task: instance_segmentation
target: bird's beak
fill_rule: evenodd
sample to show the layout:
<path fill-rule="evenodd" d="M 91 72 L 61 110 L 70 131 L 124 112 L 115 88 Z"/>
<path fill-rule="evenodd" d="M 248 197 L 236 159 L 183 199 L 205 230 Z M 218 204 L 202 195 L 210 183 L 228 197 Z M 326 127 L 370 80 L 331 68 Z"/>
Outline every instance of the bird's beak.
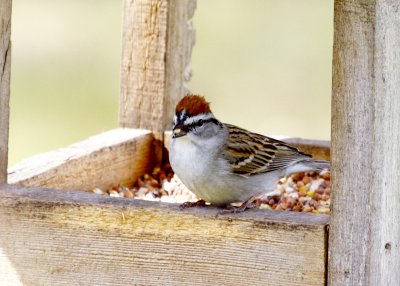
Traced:
<path fill-rule="evenodd" d="M 176 125 L 173 129 L 172 134 L 172 138 L 178 138 L 186 135 L 187 133 L 187 128 L 183 125 Z"/>

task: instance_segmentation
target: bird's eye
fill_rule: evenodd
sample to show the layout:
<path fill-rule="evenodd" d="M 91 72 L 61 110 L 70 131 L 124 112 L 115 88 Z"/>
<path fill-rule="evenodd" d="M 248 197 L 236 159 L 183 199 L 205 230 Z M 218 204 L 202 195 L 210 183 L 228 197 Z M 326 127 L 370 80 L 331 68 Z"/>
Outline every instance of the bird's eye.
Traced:
<path fill-rule="evenodd" d="M 197 125 L 200 127 L 204 124 L 204 121 L 201 119 L 199 120 Z"/>

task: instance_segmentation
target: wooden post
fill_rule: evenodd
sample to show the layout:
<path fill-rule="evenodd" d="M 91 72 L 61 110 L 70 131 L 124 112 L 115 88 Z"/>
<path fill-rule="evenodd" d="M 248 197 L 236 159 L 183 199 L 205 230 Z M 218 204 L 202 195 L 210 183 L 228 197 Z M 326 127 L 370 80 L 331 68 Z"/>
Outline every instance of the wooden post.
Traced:
<path fill-rule="evenodd" d="M 336 0 L 335 4 L 333 70 L 332 117 L 332 179 L 334 192 L 329 239 L 328 280 L 330 285 L 400 285 L 400 92 L 400 1 L 382 0 Z"/>
<path fill-rule="evenodd" d="M 120 127 L 126 127 L 146 129 L 152 130 L 158 143 L 156 147 L 157 161 L 161 162 L 163 132 L 171 127 L 174 107 L 177 102 L 186 93 L 184 83 L 190 78 L 190 61 L 191 51 L 194 41 L 194 31 L 191 20 L 196 6 L 196 0 L 146 0 L 132 1 L 124 0 L 123 36 L 121 78 L 121 87 L 119 121 Z"/>
<path fill-rule="evenodd" d="M 7 182 L 8 149 L 9 118 L 9 106 L 10 84 L 10 74 L 11 52 L 11 44 L 10 40 L 11 28 L 11 7 L 12 5 L 11 0 L 2 0 L 0 3 L 0 184 Z"/>

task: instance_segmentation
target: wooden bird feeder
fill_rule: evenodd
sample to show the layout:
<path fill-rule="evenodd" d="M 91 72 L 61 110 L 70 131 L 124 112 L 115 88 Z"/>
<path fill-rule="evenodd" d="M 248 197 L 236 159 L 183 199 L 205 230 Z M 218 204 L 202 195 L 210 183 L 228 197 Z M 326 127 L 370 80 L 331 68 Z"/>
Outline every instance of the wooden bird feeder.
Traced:
<path fill-rule="evenodd" d="M 0 280 L 3 285 L 327 285 L 400 285 L 400 86 L 400 2 L 385 0 L 335 0 L 332 107 L 332 179 L 333 185 L 332 216 L 282 211 L 257 210 L 231 215 L 217 215 L 218 210 L 214 208 L 179 210 L 178 205 L 100 196 L 83 191 L 96 187 L 106 188 L 119 182 L 129 185 L 161 161 L 175 104 L 184 95 L 194 37 L 191 21 L 197 0 L 152 0 L 124 1 L 124 13 L 120 107 L 120 128 L 100 134 L 66 148 L 35 156 L 7 171 L 8 126 L 9 115 L 11 0 L 1 0 L 0 7 Z M 296 144 L 302 149 L 320 158 L 329 159 L 329 144 L 300 139 Z"/>

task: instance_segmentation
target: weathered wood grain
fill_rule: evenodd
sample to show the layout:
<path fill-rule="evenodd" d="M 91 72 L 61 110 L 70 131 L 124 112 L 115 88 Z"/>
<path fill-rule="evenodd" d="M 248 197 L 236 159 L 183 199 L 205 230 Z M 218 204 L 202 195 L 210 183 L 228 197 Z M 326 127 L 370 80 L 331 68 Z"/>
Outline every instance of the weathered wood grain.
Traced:
<path fill-rule="evenodd" d="M 122 57 L 121 64 L 121 86 L 119 120 L 119 126 L 152 130 L 156 140 L 160 141 L 155 150 L 157 161 L 161 161 L 163 133 L 171 125 L 174 107 L 176 103 L 186 92 L 184 84 L 190 77 L 190 61 L 191 51 L 194 41 L 194 32 L 191 20 L 196 4 L 196 0 L 187 0 L 183 1 L 175 0 L 170 1 L 164 0 L 146 0 L 132 1 L 124 0 Z"/>
<path fill-rule="evenodd" d="M 2 0 L 0 3 L 0 183 L 5 183 L 7 179 L 8 149 L 9 123 L 9 107 L 10 85 L 11 48 L 10 36 L 11 34 L 11 8 L 12 4 L 11 0 Z"/>
<path fill-rule="evenodd" d="M 197 0 L 170 0 L 168 3 L 168 18 L 167 41 L 166 69 L 165 92 L 166 100 L 165 98 L 163 128 L 162 133 L 172 127 L 172 119 L 175 112 L 175 106 L 181 98 L 189 92 L 186 86 L 192 75 L 192 69 L 190 64 L 192 49 L 195 43 L 195 28 L 192 20 L 196 8 Z"/>
<path fill-rule="evenodd" d="M 356 0 L 352 1 L 338 0 L 335 3 L 333 71 L 332 116 L 332 176 L 333 192 L 329 247 L 329 285 L 400 285 L 400 112 L 400 1 Z"/>
<path fill-rule="evenodd" d="M 288 143 L 296 147 L 303 152 L 312 155 L 314 159 L 323 160 L 330 160 L 330 142 L 321 140 L 313 140 L 298 138 L 276 138 Z M 166 131 L 164 135 L 164 147 L 168 150 L 171 139 L 172 133 L 171 131 Z"/>
<path fill-rule="evenodd" d="M 48 188 L 65 189 L 71 189 L 85 191 L 97 187 L 106 189 L 119 183 L 129 186 L 141 176 L 152 168 L 153 148 L 153 137 L 150 131 L 133 129 L 125 129 L 119 128 L 92 137 L 88 139 L 65 148 L 60 149 L 37 155 L 23 161 L 19 164 L 9 170 L 9 175 L 8 180 L 10 184 L 17 184 L 25 186 L 39 186 Z"/>
<path fill-rule="evenodd" d="M 107 197 L 89 193 L 49 190 L 2 185 L 0 190 L 0 245 L 5 256 L 0 259 L 8 259 L 25 285 L 325 285 L 326 240 L 327 236 L 325 228 L 329 216 L 279 211 L 252 210 L 236 215 L 217 215 L 218 210 L 212 207 L 190 209 L 181 212 L 177 205 Z M 7 275 L 0 267 L 0 279 Z"/>
<path fill-rule="evenodd" d="M 163 128 L 165 91 L 165 62 L 167 46 L 167 12 L 168 2 L 165 0 L 157 0 L 151 1 L 145 0 L 133 1 L 125 0 L 123 3 L 123 36 L 121 70 L 121 86 L 119 120 L 122 127 L 129 127 L 134 128 L 147 129 L 160 132 Z M 159 135 L 157 139 L 161 140 L 163 138 Z"/>

